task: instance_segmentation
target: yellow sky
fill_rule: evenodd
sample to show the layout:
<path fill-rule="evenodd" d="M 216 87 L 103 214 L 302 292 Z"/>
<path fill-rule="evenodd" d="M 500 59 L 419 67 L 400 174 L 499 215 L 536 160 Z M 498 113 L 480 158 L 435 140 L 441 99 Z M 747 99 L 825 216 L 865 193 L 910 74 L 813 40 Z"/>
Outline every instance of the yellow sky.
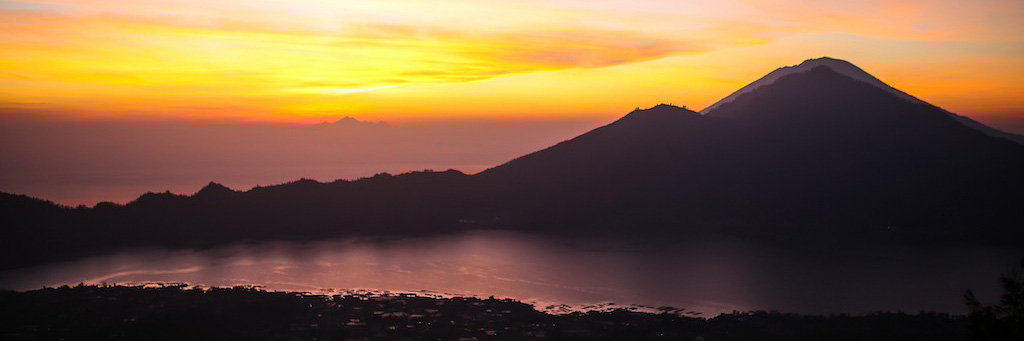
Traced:
<path fill-rule="evenodd" d="M 855 1 L 741 0 L 729 1 L 607 0 L 603 1 L 459 0 L 290 1 L 240 0 L 60 0 L 56 1 L 0 1 L 0 112 L 87 119 L 120 117 L 222 118 L 252 120 L 315 121 L 346 116 L 394 121 L 459 117 L 559 117 L 620 115 L 635 107 L 670 102 L 701 109 L 775 68 L 822 56 L 847 59 L 901 90 L 960 114 L 1024 116 L 1024 3 L 1018 0 L 946 1 Z"/>

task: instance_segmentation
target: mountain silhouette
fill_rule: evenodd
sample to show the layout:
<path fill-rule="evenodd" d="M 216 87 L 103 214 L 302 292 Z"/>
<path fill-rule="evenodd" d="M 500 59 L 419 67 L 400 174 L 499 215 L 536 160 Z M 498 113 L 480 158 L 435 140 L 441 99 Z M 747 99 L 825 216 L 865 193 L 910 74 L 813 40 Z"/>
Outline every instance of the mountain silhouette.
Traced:
<path fill-rule="evenodd" d="M 733 101 L 740 96 L 772 83 L 785 76 L 808 71 L 814 68 L 823 66 L 851 78 L 874 86 L 909 102 L 921 104 L 929 104 L 911 95 L 892 87 L 848 61 L 826 57 L 806 60 L 799 65 L 783 67 L 775 70 L 754 82 L 747 85 L 719 101 L 702 110 L 700 114 L 710 114 L 722 105 Z M 997 130 L 965 116 L 959 115 L 942 109 L 943 112 L 959 122 L 969 127 L 980 131 L 990 136 L 1003 138 L 1024 144 L 1024 135 L 1009 133 Z"/>
<path fill-rule="evenodd" d="M 809 71 L 817 67 L 824 66 L 836 72 L 859 81 L 864 82 L 877 87 L 901 98 L 914 103 L 926 103 L 917 98 L 892 87 L 847 61 L 828 57 L 806 60 L 799 65 L 782 67 L 777 69 L 757 80 L 745 86 L 724 98 L 702 110 L 700 114 L 708 114 L 724 104 L 734 101 L 740 96 L 753 91 L 763 86 L 770 85 L 780 78 L 790 75 Z"/>
<path fill-rule="evenodd" d="M 1019 175 L 1024 169 L 1024 147 L 1006 140 L 990 137 L 957 121 L 941 109 L 847 76 L 823 64 L 808 70 L 785 75 L 722 103 L 703 116 L 684 109 L 661 105 L 648 110 L 636 110 L 620 120 L 573 139 L 482 172 L 476 176 L 490 191 L 483 198 L 510 197 L 514 200 L 494 200 L 495 212 L 517 212 L 522 219 L 511 225 L 536 226 L 548 220 L 568 226 L 594 228 L 577 224 L 583 217 L 604 216 L 594 223 L 626 224 L 649 219 L 672 228 L 707 225 L 730 229 L 773 225 L 772 234 L 782 227 L 792 228 L 829 226 L 830 233 L 843 225 L 856 232 L 896 228 L 924 234 L 952 233 L 957 225 L 985 226 L 999 230 L 1022 216 L 1012 208 L 1022 203 L 1015 194 L 1023 188 Z"/>
<path fill-rule="evenodd" d="M 211 182 L 206 186 L 204 187 L 193 196 L 199 198 L 205 198 L 216 199 L 230 197 L 239 193 L 221 184 L 213 182 Z"/>
<path fill-rule="evenodd" d="M 457 171 L 383 174 L 359 180 L 324 183 L 307 180 L 237 192 L 213 182 L 192 196 L 151 192 L 126 205 L 104 203 L 92 208 L 66 208 L 25 196 L 0 195 L 1 221 L 10 236 L 2 241 L 4 268 L 138 245 L 198 247 L 243 240 L 304 240 L 350 235 L 401 235 L 450 232 L 478 228 L 502 228 L 559 233 L 664 234 L 722 233 L 750 238 L 798 238 L 811 242 L 825 239 L 859 241 L 881 238 L 912 240 L 960 240 L 1021 245 L 1024 196 L 1024 145 L 976 128 L 944 110 L 892 88 L 845 61 L 821 59 L 778 70 L 699 113 L 667 104 L 635 110 L 615 122 L 471 176 Z"/>
<path fill-rule="evenodd" d="M 322 128 L 353 128 L 357 127 L 370 128 L 387 128 L 392 127 L 389 123 L 382 121 L 375 122 L 363 121 L 352 117 L 346 116 L 334 122 L 330 122 L 326 121 L 313 125 L 313 127 Z"/>

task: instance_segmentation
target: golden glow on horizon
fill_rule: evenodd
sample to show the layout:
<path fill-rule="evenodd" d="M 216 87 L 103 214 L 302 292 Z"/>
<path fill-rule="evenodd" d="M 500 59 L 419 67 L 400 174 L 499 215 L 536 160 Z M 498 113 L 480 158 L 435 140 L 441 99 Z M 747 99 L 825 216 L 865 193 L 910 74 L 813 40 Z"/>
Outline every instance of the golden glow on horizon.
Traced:
<path fill-rule="evenodd" d="M 312 121 L 347 115 L 390 120 L 459 116 L 576 116 L 620 114 L 634 107 L 672 101 L 698 110 L 777 67 L 824 55 L 847 59 L 911 94 L 963 114 L 1024 115 L 1024 23 L 1024 5 L 1018 1 L 869 1 L 851 5 L 847 1 L 742 0 L 711 3 L 699 1 L 537 1 L 397 0 L 361 2 L 303 0 L 291 2 L 167 0 L 158 1 L 42 0 L 38 1 L 0 1 L 0 105 L 3 113 L 42 113 L 81 118 L 133 116 L 202 117 Z"/>

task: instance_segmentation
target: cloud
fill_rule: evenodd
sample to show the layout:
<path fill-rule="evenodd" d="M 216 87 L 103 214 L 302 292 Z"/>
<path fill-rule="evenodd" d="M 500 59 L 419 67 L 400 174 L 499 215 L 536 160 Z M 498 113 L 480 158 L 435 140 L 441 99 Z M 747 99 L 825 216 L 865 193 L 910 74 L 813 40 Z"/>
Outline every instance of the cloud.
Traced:
<path fill-rule="evenodd" d="M 54 15 L 68 13 L 71 9 L 69 6 L 43 3 L 12 1 L 6 1 L 0 0 L 0 14 L 25 14 L 32 15 L 37 14 Z"/>
<path fill-rule="evenodd" d="M 299 0 L 284 2 L 261 0 L 48 0 L 46 4 L 0 0 L 0 103 L 45 95 L 53 107 L 165 113 L 173 104 L 203 107 L 215 102 L 232 105 L 245 114 L 299 115 L 303 112 L 374 110 L 395 102 L 424 101 L 456 90 L 475 98 L 508 92 L 516 83 L 524 92 L 547 86 L 565 98 L 575 91 L 581 106 L 594 102 L 583 89 L 598 80 L 582 77 L 602 75 L 608 89 L 646 74 L 652 88 L 678 87 L 701 79 L 725 87 L 718 77 L 700 76 L 712 69 L 743 72 L 742 80 L 763 69 L 724 64 L 728 61 L 773 66 L 824 53 L 884 51 L 889 59 L 916 57 L 928 52 L 945 59 L 971 52 L 1019 60 L 1021 45 L 999 42 L 1021 36 L 1023 8 L 1018 1 L 983 0 L 984 6 L 950 0 L 876 0 L 863 2 L 784 0 L 725 0 L 718 2 L 659 0 L 474 0 L 401 0 L 351 1 Z M 945 40 L 992 41 L 990 49 L 924 49 L 919 42 L 941 42 Z M 447 103 L 438 108 L 408 109 L 429 112 L 452 110 Z M 1010 78 L 1002 69 L 986 78 Z M 484 108 L 483 100 L 467 99 L 462 101 Z M 654 96 L 655 91 L 638 89 L 637 94 Z M 668 78 L 667 72 L 688 72 Z M 477 90 L 489 84 L 500 88 Z"/>
<path fill-rule="evenodd" d="M 471 80 L 518 72 L 567 68 L 602 67 L 661 58 L 677 53 L 697 52 L 705 50 L 700 44 L 668 35 L 655 35 L 602 28 L 578 27 L 555 27 L 542 30 L 524 29 L 511 32 L 504 31 L 475 33 L 442 28 L 391 24 L 354 24 L 346 29 L 345 36 L 358 42 L 373 41 L 379 45 L 400 48 L 434 48 L 443 53 L 467 58 L 475 63 L 450 63 L 438 60 L 439 69 L 403 72 L 402 76 L 437 76 L 449 80 Z"/>
<path fill-rule="evenodd" d="M 736 22 L 693 24 L 662 15 L 643 20 L 606 11 L 553 8 L 542 2 L 486 1 L 470 5 L 459 1 L 441 1 L 429 6 L 414 2 L 396 0 L 361 4 L 342 4 L 307 1 L 285 6 L 262 2 L 171 0 L 167 3 L 81 0 L 73 16 L 58 12 L 4 29 L 14 32 L 5 45 L 10 68 L 1 70 L 33 79 L 34 87 L 71 102 L 110 100 L 119 106 L 187 100 L 204 101 L 231 98 L 292 98 L 298 102 L 314 94 L 360 94 L 389 91 L 413 85 L 464 83 L 530 72 L 601 68 L 660 59 L 675 55 L 702 52 L 724 47 L 770 41 L 759 31 L 735 31 Z M 33 94 L 30 87 L 11 90 L 21 96 Z M 295 102 L 274 107 L 305 106 Z"/>
<path fill-rule="evenodd" d="M 1024 8 L 1018 0 L 978 0 L 969 2 L 954 0 L 879 0 L 854 2 L 840 1 L 764 0 L 741 0 L 748 6 L 755 9 L 765 17 L 788 23 L 802 33 L 840 33 L 886 39 L 922 40 L 927 41 L 980 40 L 1020 38 L 1024 26 L 1018 18 L 1024 14 Z"/>

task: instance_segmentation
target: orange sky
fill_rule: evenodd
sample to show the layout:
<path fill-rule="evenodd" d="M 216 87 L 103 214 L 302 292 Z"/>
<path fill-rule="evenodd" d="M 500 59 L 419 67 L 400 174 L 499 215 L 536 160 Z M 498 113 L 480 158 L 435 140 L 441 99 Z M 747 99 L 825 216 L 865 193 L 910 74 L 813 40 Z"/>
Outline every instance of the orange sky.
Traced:
<path fill-rule="evenodd" d="M 1024 16 L 1024 2 L 1017 0 L 943 1 L 858 1 L 738 0 L 734 1 L 624 0 L 376 0 L 372 1 L 158 0 L 41 0 L 37 1 L 0 1 L 0 112 L 83 120 L 135 117 L 229 119 L 310 122 L 347 116 L 396 122 L 457 117 L 608 117 L 666 101 L 700 109 L 777 67 L 820 56 L 847 59 L 894 86 L 954 112 L 974 116 L 1024 117 Z"/>

